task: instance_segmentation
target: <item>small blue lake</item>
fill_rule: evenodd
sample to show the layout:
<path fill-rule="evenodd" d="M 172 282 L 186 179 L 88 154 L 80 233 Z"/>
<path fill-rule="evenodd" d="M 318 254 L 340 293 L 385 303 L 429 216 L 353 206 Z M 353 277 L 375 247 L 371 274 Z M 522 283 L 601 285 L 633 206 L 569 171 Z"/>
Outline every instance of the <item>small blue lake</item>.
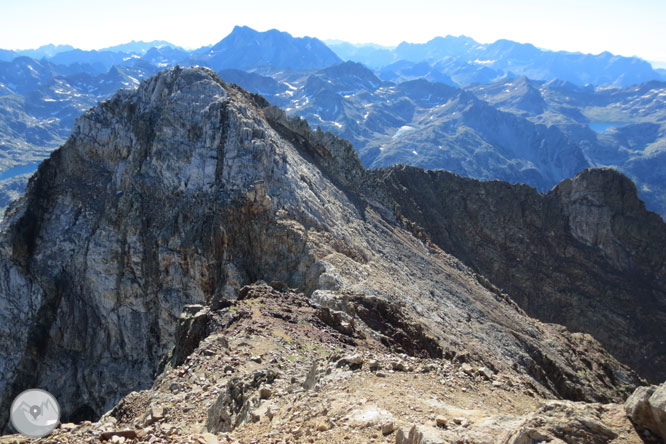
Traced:
<path fill-rule="evenodd" d="M 36 162 L 38 163 L 34 163 L 22 165 L 15 166 L 4 171 L 0 172 L 0 180 L 4 180 L 9 179 L 16 176 L 35 172 L 39 166 L 40 162 Z"/>
<path fill-rule="evenodd" d="M 589 128 L 598 133 L 607 133 L 610 128 L 623 126 L 628 124 L 631 122 L 589 122 Z"/>

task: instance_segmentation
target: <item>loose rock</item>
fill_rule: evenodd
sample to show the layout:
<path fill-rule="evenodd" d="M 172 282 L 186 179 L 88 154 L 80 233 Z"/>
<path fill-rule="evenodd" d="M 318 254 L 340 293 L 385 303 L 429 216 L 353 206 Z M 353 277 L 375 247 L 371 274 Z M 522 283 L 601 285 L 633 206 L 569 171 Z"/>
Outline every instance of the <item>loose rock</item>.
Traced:
<path fill-rule="evenodd" d="M 386 422 L 381 425 L 381 433 L 385 436 L 390 434 L 394 432 L 397 428 L 394 422 Z"/>

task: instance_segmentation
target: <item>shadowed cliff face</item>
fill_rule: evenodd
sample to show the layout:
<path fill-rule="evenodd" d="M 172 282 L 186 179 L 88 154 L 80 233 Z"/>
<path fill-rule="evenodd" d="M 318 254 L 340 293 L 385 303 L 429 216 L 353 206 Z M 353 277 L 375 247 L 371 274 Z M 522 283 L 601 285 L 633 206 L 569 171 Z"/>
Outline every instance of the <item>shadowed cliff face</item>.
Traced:
<path fill-rule="evenodd" d="M 499 182 L 478 182 L 445 172 L 434 172 L 398 166 L 387 170 L 371 171 L 381 195 L 396 206 L 396 211 L 419 226 L 434 243 L 455 256 L 500 287 L 530 315 L 547 322 L 559 323 L 577 331 L 589 332 L 619 359 L 653 381 L 666 379 L 666 268 L 664 250 L 666 243 L 666 226 L 657 214 L 648 212 L 636 195 L 636 188 L 630 180 L 614 170 L 585 170 L 574 178 L 565 180 L 544 196 L 527 186 L 514 186 Z"/>
<path fill-rule="evenodd" d="M 260 98 L 225 83 L 209 70 L 172 68 L 142 83 L 137 91 L 122 91 L 80 117 L 68 141 L 40 166 L 23 197 L 7 211 L 0 241 L 0 414 L 4 415 L 13 396 L 26 387 L 41 386 L 58 396 L 66 420 L 94 417 L 111 408 L 124 393 L 150 386 L 162 360 L 174 346 L 177 319 L 186 304 L 199 303 L 215 309 L 236 296 L 241 286 L 258 280 L 281 281 L 300 290 L 322 305 L 344 310 L 351 300 L 360 307 L 359 317 L 382 332 L 411 331 L 435 354 L 476 362 L 501 372 L 530 375 L 534 389 L 544 396 L 603 401 L 621 399 L 638 381 L 632 372 L 605 352 L 592 338 L 533 320 L 491 284 L 435 245 L 422 243 L 412 224 L 395 216 L 392 206 L 402 196 L 399 192 L 377 193 L 377 189 L 389 190 L 390 180 L 375 184 L 376 173 L 364 172 L 350 144 L 324 132 L 312 132 L 302 120 L 289 118 Z M 510 204 L 527 205 L 544 199 L 534 193 L 532 199 Z M 424 208 L 435 207 L 447 197 L 438 195 Z M 398 333 L 392 341 L 406 347 Z M 470 188 L 485 186 L 469 180 Z"/>

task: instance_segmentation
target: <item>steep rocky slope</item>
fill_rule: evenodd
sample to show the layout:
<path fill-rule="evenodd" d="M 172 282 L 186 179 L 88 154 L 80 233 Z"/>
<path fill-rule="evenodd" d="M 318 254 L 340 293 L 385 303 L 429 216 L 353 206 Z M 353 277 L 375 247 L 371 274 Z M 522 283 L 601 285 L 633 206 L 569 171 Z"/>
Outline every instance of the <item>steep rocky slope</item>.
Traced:
<path fill-rule="evenodd" d="M 194 346 L 176 347 L 178 319 L 187 304 L 201 304 L 214 311 L 224 310 L 228 299 L 248 297 L 240 288 L 259 279 L 299 290 L 328 312 L 327 323 L 349 333 L 349 326 L 361 328 L 390 350 L 439 360 L 443 358 L 483 366 L 496 373 L 525 378 L 536 397 L 588 401 L 620 401 L 639 382 L 631 370 L 616 361 L 590 337 L 530 319 L 510 299 L 477 274 L 433 244 L 422 242 L 413 226 L 395 215 L 388 199 L 383 205 L 367 187 L 371 178 L 362 167 L 351 145 L 327 133 L 310 131 L 304 120 L 292 119 L 260 98 L 221 81 L 211 70 L 173 68 L 141 83 L 137 91 L 124 90 L 81 116 L 67 142 L 42 163 L 30 181 L 25 196 L 10 207 L 3 222 L 0 252 L 0 412 L 4 416 L 11 398 L 26 387 L 40 386 L 57 395 L 65 418 L 76 420 L 98 417 L 130 391 L 150 387 L 163 365 L 177 366 Z M 169 364 L 164 359 L 170 352 L 182 357 Z"/>
<path fill-rule="evenodd" d="M 664 254 L 666 226 L 658 215 L 647 211 L 636 195 L 636 188 L 630 180 L 614 170 L 585 170 L 572 179 L 567 179 L 544 196 L 528 186 L 512 186 L 499 181 L 481 182 L 463 178 L 448 172 L 425 171 L 410 167 L 398 166 L 390 169 L 371 171 L 385 200 L 393 202 L 398 213 L 418 225 L 424 235 L 502 288 L 529 314 L 542 320 L 567 325 L 571 330 L 589 332 L 617 357 L 653 381 L 663 381 L 666 377 L 666 268 Z"/>

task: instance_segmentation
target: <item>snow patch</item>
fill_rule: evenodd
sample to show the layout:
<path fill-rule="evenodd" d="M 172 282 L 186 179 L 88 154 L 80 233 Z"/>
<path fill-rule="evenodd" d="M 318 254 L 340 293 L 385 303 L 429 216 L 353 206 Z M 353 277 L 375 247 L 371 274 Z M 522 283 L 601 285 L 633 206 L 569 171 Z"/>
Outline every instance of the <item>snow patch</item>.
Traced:
<path fill-rule="evenodd" d="M 407 125 L 403 125 L 405 126 L 400 127 L 392 137 L 394 139 L 396 139 L 403 135 L 407 133 L 415 130 L 415 128 L 411 126 Z"/>

